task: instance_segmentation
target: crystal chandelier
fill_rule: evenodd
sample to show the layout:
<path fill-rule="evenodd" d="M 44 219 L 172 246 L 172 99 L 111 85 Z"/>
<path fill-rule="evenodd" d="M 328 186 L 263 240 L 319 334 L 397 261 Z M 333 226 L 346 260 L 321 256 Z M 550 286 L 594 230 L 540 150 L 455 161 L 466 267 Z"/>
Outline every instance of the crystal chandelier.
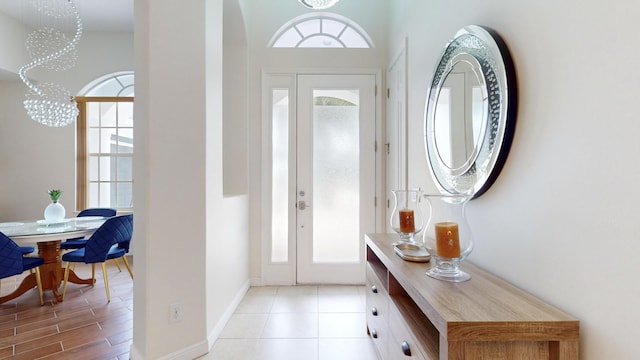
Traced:
<path fill-rule="evenodd" d="M 299 0 L 300 3 L 307 7 L 311 9 L 326 9 L 331 7 L 335 5 L 339 0 Z"/>
<path fill-rule="evenodd" d="M 79 113 L 75 99 L 68 90 L 58 84 L 48 83 L 35 83 L 28 79 L 26 72 L 39 67 L 56 71 L 68 70 L 76 65 L 77 53 L 76 47 L 82 34 L 82 23 L 74 0 L 30 0 L 30 5 L 32 5 L 42 19 L 49 18 L 48 24 L 64 25 L 65 19 L 72 18 L 74 23 L 75 33 L 71 39 L 62 29 L 55 26 L 45 26 L 34 31 L 27 37 L 26 46 L 31 62 L 21 67 L 19 71 L 19 76 L 29 90 L 23 103 L 27 113 L 32 119 L 44 125 L 54 127 L 61 127 L 74 123 Z"/>

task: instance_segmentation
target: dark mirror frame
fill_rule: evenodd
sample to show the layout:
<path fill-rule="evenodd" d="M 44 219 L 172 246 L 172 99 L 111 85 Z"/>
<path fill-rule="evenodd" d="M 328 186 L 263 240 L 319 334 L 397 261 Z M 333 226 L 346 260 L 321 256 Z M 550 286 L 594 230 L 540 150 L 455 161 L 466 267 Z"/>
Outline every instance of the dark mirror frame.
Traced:
<path fill-rule="evenodd" d="M 496 32 L 486 27 L 471 25 L 459 30 L 452 41 L 447 44 L 436 66 L 429 89 L 425 109 L 425 148 L 431 174 L 442 193 L 471 195 L 475 199 L 486 192 L 495 181 L 504 165 L 514 136 L 517 111 L 517 88 L 515 68 L 506 44 Z M 456 65 L 455 60 L 462 54 L 472 56 L 480 65 L 484 79 L 484 91 L 487 95 L 484 124 L 483 136 L 479 138 L 465 168 L 461 169 L 452 169 L 447 166 L 438 152 L 434 129 L 436 109 L 440 93 L 448 75 Z"/>

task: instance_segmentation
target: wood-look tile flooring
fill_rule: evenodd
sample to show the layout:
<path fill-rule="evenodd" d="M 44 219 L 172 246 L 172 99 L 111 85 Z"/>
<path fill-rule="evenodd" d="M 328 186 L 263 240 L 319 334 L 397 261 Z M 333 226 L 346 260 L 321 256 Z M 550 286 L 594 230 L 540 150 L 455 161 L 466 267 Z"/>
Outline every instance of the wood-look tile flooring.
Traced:
<path fill-rule="evenodd" d="M 108 261 L 108 268 L 111 302 L 107 302 L 101 267 L 96 265 L 96 284 L 91 286 L 69 283 L 64 301 L 58 304 L 49 290 L 44 293 L 45 306 L 40 306 L 37 292 L 35 288 L 15 299 L 0 305 L 0 359 L 48 359 L 61 359 L 122 360 L 129 359 L 129 350 L 132 342 L 133 304 L 133 282 L 121 261 L 122 273 L 112 262 Z M 2 279 L 0 285 L 0 295 L 9 294 L 17 286 L 25 275 Z M 76 271 L 81 278 L 89 278 L 91 274 L 91 266 L 86 264 L 77 264 Z"/>

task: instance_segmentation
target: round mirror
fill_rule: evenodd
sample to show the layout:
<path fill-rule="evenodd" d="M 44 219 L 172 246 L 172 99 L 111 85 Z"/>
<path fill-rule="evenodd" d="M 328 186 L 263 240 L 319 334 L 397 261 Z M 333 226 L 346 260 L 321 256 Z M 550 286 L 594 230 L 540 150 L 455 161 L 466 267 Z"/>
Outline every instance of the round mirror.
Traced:
<path fill-rule="evenodd" d="M 459 31 L 451 42 L 446 46 L 436 67 L 427 98 L 425 120 L 425 146 L 430 169 L 436 183 L 442 192 L 452 194 L 465 194 L 477 197 L 486 191 L 495 180 L 505 161 L 513 136 L 516 111 L 516 95 L 515 74 L 509 53 L 501 39 L 491 30 L 478 26 L 467 26 Z"/>

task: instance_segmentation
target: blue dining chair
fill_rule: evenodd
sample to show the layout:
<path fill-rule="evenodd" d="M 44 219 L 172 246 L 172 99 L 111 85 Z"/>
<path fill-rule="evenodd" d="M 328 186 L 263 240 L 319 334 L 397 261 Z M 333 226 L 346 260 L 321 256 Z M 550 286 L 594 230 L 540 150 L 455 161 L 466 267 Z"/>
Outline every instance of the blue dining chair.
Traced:
<path fill-rule="evenodd" d="M 102 267 L 107 299 L 110 303 L 110 297 L 106 264 L 106 260 L 113 259 L 122 258 L 131 276 L 132 272 L 125 256 L 126 252 L 125 248 L 118 246 L 118 244 L 130 242 L 133 234 L 133 214 L 114 216 L 106 220 L 89 238 L 85 247 L 66 253 L 62 256 L 62 261 L 67 263 L 66 264 L 62 294 L 62 299 L 65 296 L 70 268 L 71 263 L 84 263 L 92 265 L 92 278 L 95 282 L 95 264 L 100 263 Z"/>
<path fill-rule="evenodd" d="M 35 252 L 35 247 L 31 246 L 22 246 L 18 247 L 20 248 L 22 255 L 27 255 L 32 253 Z"/>
<path fill-rule="evenodd" d="M 35 269 L 35 274 L 40 300 L 40 304 L 43 305 L 43 296 L 42 285 L 39 268 L 40 265 L 44 264 L 44 259 L 37 257 L 29 257 L 23 256 L 21 248 L 12 240 L 0 231 L 0 279 L 20 274 L 28 270 Z"/>
<path fill-rule="evenodd" d="M 108 217 L 112 217 L 117 214 L 117 210 L 112 208 L 89 208 L 83 210 L 78 213 L 77 217 L 96 216 Z M 87 239 L 81 237 L 65 240 L 67 241 L 62 242 L 60 246 L 61 250 L 69 250 L 83 248 L 87 244 Z"/>

